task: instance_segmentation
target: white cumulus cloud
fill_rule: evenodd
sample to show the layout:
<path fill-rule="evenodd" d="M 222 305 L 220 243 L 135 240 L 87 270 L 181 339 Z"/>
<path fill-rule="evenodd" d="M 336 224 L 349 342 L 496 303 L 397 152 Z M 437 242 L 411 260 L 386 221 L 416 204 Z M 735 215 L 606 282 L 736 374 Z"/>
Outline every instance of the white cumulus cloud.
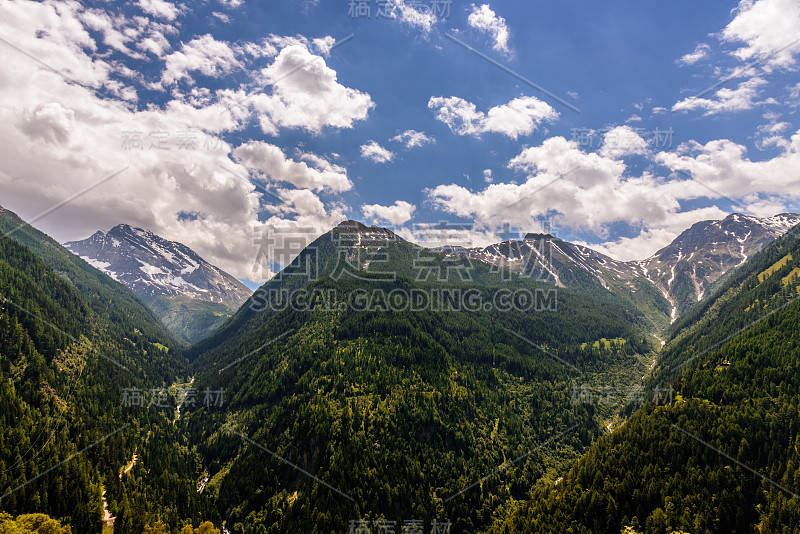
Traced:
<path fill-rule="evenodd" d="M 346 191 L 352 187 L 352 183 L 348 178 L 345 169 L 329 162 L 318 156 L 311 154 L 305 154 L 304 161 L 295 161 L 287 157 L 279 147 L 262 141 L 250 141 L 238 147 L 233 151 L 233 155 L 239 162 L 250 170 L 258 172 L 271 181 L 279 182 L 283 181 L 290 183 L 296 187 L 315 190 L 329 189 L 335 191 Z"/>
<path fill-rule="evenodd" d="M 375 140 L 370 140 L 368 143 L 360 146 L 360 153 L 363 158 L 368 159 L 376 163 L 385 163 L 390 161 L 394 158 L 394 153 L 378 144 Z"/>
<path fill-rule="evenodd" d="M 322 57 L 311 54 L 304 44 L 291 44 L 281 50 L 271 65 L 262 71 L 264 80 L 270 84 L 271 94 L 265 90 L 251 95 L 247 103 L 256 110 L 262 130 L 267 134 L 276 135 L 280 127 L 299 128 L 318 133 L 325 127 L 350 128 L 355 121 L 364 120 L 375 105 L 369 94 L 338 84 L 336 71 L 328 67 Z"/>
<path fill-rule="evenodd" d="M 435 110 L 435 118 L 444 123 L 456 134 L 478 136 L 483 133 L 489 132 L 500 133 L 515 139 L 522 135 L 528 135 L 535 131 L 542 122 L 551 122 L 558 117 L 558 113 L 548 104 L 534 97 L 520 97 L 512 100 L 506 104 L 493 107 L 485 113 L 476 109 L 476 105 L 458 97 L 433 97 L 429 100 L 428 107 Z"/>
<path fill-rule="evenodd" d="M 436 140 L 422 132 L 411 129 L 403 132 L 391 138 L 391 140 L 402 143 L 409 149 L 422 146 L 425 144 L 435 143 Z"/>
<path fill-rule="evenodd" d="M 472 27 L 489 34 L 493 42 L 492 48 L 507 55 L 510 51 L 508 44 L 510 33 L 505 19 L 499 16 L 490 8 L 489 4 L 485 4 L 478 6 L 473 4 L 471 13 L 468 17 L 468 24 Z"/>
<path fill-rule="evenodd" d="M 797 66 L 797 56 L 800 52 L 800 3 L 794 0 L 740 0 L 738 7 L 733 11 L 734 18 L 717 36 L 722 44 L 739 46 L 729 53 L 742 62 L 731 69 L 715 68 L 715 75 L 721 81 L 743 79 L 734 90 L 724 87 L 716 91 L 712 97 L 691 97 L 677 102 L 673 107 L 673 111 L 698 109 L 705 110 L 705 115 L 748 110 L 763 103 L 778 103 L 773 99 L 757 100 L 767 76 L 777 69 L 792 70 Z M 678 62 L 691 65 L 708 55 L 709 47 L 701 43 L 694 52 L 684 55 Z"/>
<path fill-rule="evenodd" d="M 413 1 L 408 3 L 404 0 L 388 0 L 381 5 L 383 16 L 396 19 L 403 23 L 422 31 L 426 35 L 430 33 L 437 21 L 436 13 L 429 6 Z"/>
<path fill-rule="evenodd" d="M 763 78 L 753 77 L 738 84 L 734 90 L 723 86 L 714 93 L 714 98 L 706 98 L 693 96 L 680 101 L 673 105 L 672 111 L 686 111 L 696 109 L 705 110 L 705 115 L 712 115 L 727 112 L 733 112 L 751 109 L 757 105 L 770 102 L 769 100 L 763 101 L 758 101 L 761 92 L 759 88 L 767 83 Z"/>
<path fill-rule="evenodd" d="M 710 49 L 709 45 L 703 43 L 699 43 L 696 47 L 694 51 L 686 54 L 679 59 L 679 62 L 686 65 L 692 65 L 696 63 L 707 56 Z"/>
<path fill-rule="evenodd" d="M 411 219 L 416 208 L 413 204 L 405 201 L 396 201 L 392 206 L 385 206 L 377 204 L 366 205 L 362 205 L 361 209 L 364 216 L 374 221 L 386 221 L 395 226 L 399 226 L 405 223 Z"/>
<path fill-rule="evenodd" d="M 725 196 L 735 199 L 742 199 L 745 206 L 758 201 L 759 195 L 783 197 L 787 200 L 800 198 L 800 175 L 797 171 L 800 167 L 800 132 L 796 132 L 782 144 L 783 151 L 773 158 L 761 161 L 754 161 L 748 158 L 746 147 L 727 139 L 714 140 L 701 144 L 693 141 L 679 146 L 676 151 L 659 153 L 655 157 L 656 161 L 673 171 L 681 171 L 697 180 L 686 183 L 675 184 L 683 198 L 707 197 L 716 199 Z"/>
<path fill-rule="evenodd" d="M 648 174 L 637 177 L 625 176 L 626 166 L 623 162 L 596 154 L 581 151 L 577 143 L 560 137 L 553 137 L 546 140 L 539 146 L 527 148 L 509 162 L 508 167 L 526 175 L 523 183 L 492 183 L 476 193 L 456 184 L 441 185 L 429 190 L 427 194 L 436 207 L 454 215 L 471 218 L 483 226 L 493 228 L 507 222 L 518 227 L 527 228 L 537 224 L 536 219 L 548 213 L 557 212 L 560 225 L 599 233 L 610 223 L 621 221 L 634 222 L 665 220 L 679 208 L 679 203 L 660 188 L 657 178 Z"/>
<path fill-rule="evenodd" d="M 612 159 L 619 159 L 625 156 L 634 155 L 644 155 L 647 151 L 647 141 L 644 140 L 639 133 L 629 126 L 619 126 L 610 129 L 604 134 L 603 143 L 599 151 L 600 155 Z"/>
<path fill-rule="evenodd" d="M 213 77 L 220 77 L 242 66 L 228 43 L 214 39 L 209 33 L 196 38 L 187 43 L 183 44 L 180 51 L 174 52 L 166 57 L 164 69 L 161 80 L 161 85 L 168 85 L 184 79 L 192 80 L 190 72 L 197 71 L 206 76 Z"/>
<path fill-rule="evenodd" d="M 508 168 L 523 174 L 525 181 L 505 183 L 490 182 L 481 190 L 475 191 L 456 184 L 443 184 L 425 191 L 434 207 L 452 215 L 473 220 L 479 227 L 500 228 L 505 222 L 520 228 L 536 228 L 540 217 L 548 217 L 559 227 L 596 235 L 600 240 L 590 246 L 619 259 L 642 259 L 668 243 L 687 227 L 700 220 L 724 218 L 728 213 L 714 205 L 685 210 L 685 201 L 707 198 L 711 202 L 734 199 L 740 209 L 762 216 L 773 215 L 800 201 L 800 131 L 779 143 L 772 143 L 782 152 L 769 160 L 755 161 L 748 158 L 745 147 L 724 138 L 702 144 L 692 141 L 667 152 L 651 153 L 638 134 L 623 126 L 610 130 L 616 133 L 616 140 L 607 139 L 607 144 L 597 152 L 584 152 L 576 142 L 559 137 L 548 138 L 541 145 L 527 148 L 509 161 Z M 640 174 L 634 175 L 621 158 L 630 153 L 641 154 L 654 164 Z M 608 239 L 609 225 L 624 223 L 636 233 L 631 237 Z M 774 137 L 787 129 L 785 124 L 778 123 L 762 130 Z M 656 166 L 660 166 L 662 175 L 656 174 Z"/>
<path fill-rule="evenodd" d="M 0 132 L 0 187 L 3 205 L 28 220 L 58 204 L 60 208 L 34 224 L 60 241 L 80 239 L 123 222 L 147 228 L 166 238 L 179 241 L 235 276 L 261 280 L 270 273 L 252 274 L 258 247 L 252 232 L 262 225 L 289 226 L 314 238 L 345 218 L 348 208 L 336 195 L 352 187 L 345 169 L 316 154 L 306 152 L 292 159 L 277 147 L 256 140 L 237 147 L 219 139 L 220 135 L 241 130 L 258 112 L 249 100 L 240 106 L 236 102 L 251 96 L 243 89 L 208 89 L 199 84 L 183 83 L 190 74 L 204 70 L 215 76 L 226 69 L 213 59 L 232 50 L 236 61 L 245 62 L 248 58 L 239 51 L 263 47 L 263 43 L 219 43 L 219 53 L 193 56 L 177 45 L 187 58 L 183 64 L 172 61 L 177 82 L 161 101 L 138 107 L 125 100 L 147 81 L 119 61 L 118 43 L 159 57 L 170 49 L 166 36 L 176 35 L 172 27 L 141 16 L 126 19 L 115 6 L 107 3 L 104 15 L 71 0 L 44 0 L 40 2 L 9 2 L 3 6 L 0 34 L 46 64 L 59 67 L 61 75 L 9 47 L 0 47 L 0 120 L 5 126 Z M 335 109 L 349 90 L 335 82 L 335 73 L 324 65 L 324 59 L 306 53 L 306 58 L 315 58 L 315 77 L 302 79 L 313 87 L 296 86 L 291 90 L 323 100 L 322 106 L 292 120 L 275 111 L 273 125 L 311 129 L 348 123 L 347 110 Z M 273 195 L 256 185 L 260 180 Z M 288 110 L 298 101 L 286 100 Z"/>
<path fill-rule="evenodd" d="M 796 64 L 796 56 L 800 51 L 800 3 L 794 0 L 741 0 L 737 9 L 735 18 L 725 27 L 721 34 L 722 41 L 745 44 L 735 51 L 734 55 L 743 61 L 759 60 L 766 68 L 782 67 L 789 68 Z"/>
<path fill-rule="evenodd" d="M 138 0 L 137 4 L 144 12 L 157 17 L 172 21 L 181 13 L 180 9 L 173 3 L 165 0 Z"/>

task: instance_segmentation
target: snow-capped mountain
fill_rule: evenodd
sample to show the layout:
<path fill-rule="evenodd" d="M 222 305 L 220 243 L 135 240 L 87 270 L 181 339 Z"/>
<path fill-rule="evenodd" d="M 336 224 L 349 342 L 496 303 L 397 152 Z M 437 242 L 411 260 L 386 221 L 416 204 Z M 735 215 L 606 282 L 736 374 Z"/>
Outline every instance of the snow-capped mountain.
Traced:
<path fill-rule="evenodd" d="M 671 321 L 702 299 L 709 286 L 731 269 L 737 266 L 800 222 L 800 214 L 783 213 L 779 215 L 763 218 L 734 213 L 723 220 L 698 222 L 678 236 L 672 243 L 649 258 L 637 261 L 618 261 L 589 248 L 559 239 L 549 234 L 527 234 L 523 240 L 510 240 L 480 248 L 448 247 L 447 252 L 454 252 L 504 268 L 514 273 L 527 275 L 550 281 L 559 286 L 586 288 L 591 284 L 597 284 L 652 312 L 651 317 L 664 315 Z"/>
<path fill-rule="evenodd" d="M 615 260 L 592 249 L 556 238 L 550 234 L 528 233 L 523 240 L 508 240 L 482 248 L 462 249 L 471 257 L 498 266 L 507 268 L 513 272 L 523 273 L 544 279 L 550 278 L 558 286 L 575 285 L 583 273 L 591 275 L 607 289 L 610 281 L 628 283 L 640 274 L 627 263 Z"/>
<path fill-rule="evenodd" d="M 150 298 L 164 296 L 182 296 L 237 307 L 250 296 L 251 291 L 234 277 L 207 262 L 188 247 L 180 243 L 166 240 L 148 230 L 121 224 L 106 232 L 99 231 L 84 240 L 65 243 L 65 247 L 113 278 L 125 284 L 146 301 Z"/>
<path fill-rule="evenodd" d="M 180 243 L 166 240 L 148 230 L 121 224 L 106 232 L 99 231 L 85 240 L 65 243 L 66 247 L 86 261 L 118 281 L 125 284 L 146 301 L 153 297 L 168 296 L 180 296 L 238 307 L 253 293 L 233 276 L 210 264 L 188 247 Z"/>
<path fill-rule="evenodd" d="M 550 234 L 530 233 L 521 240 L 510 240 L 480 248 L 448 247 L 440 251 L 458 253 L 488 263 L 508 272 L 513 276 L 529 276 L 545 282 L 550 282 L 558 286 L 593 292 L 607 290 L 619 296 L 647 314 L 656 329 L 667 325 L 669 320 L 669 303 L 664 297 L 636 266 L 628 262 L 619 261 L 587 247 L 559 239 Z"/>
<path fill-rule="evenodd" d="M 673 319 L 703 298 L 709 286 L 731 269 L 739 265 L 800 222 L 800 214 L 785 213 L 764 218 L 734 213 L 722 220 L 698 222 L 682 233 L 669 245 L 645 260 L 630 263 L 638 266 L 642 274 L 655 285 L 671 303 L 673 308 Z"/>
<path fill-rule="evenodd" d="M 99 231 L 87 239 L 65 243 L 65 247 L 92 265 L 128 287 L 149 305 L 171 331 L 188 342 L 195 342 L 208 335 L 238 309 L 253 294 L 248 288 L 233 276 L 210 264 L 185 245 L 164 239 L 148 230 L 121 224 L 106 232 Z"/>

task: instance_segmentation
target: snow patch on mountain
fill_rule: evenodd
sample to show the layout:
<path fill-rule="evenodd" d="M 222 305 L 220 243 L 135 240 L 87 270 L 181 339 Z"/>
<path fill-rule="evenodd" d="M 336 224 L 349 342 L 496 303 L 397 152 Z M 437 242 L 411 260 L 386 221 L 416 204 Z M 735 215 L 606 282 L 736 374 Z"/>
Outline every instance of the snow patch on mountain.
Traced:
<path fill-rule="evenodd" d="M 646 259 L 626 262 L 617 261 L 590 248 L 558 239 L 549 234 L 529 234 L 522 240 L 511 240 L 483 247 L 467 248 L 457 247 L 460 254 L 520 273 L 549 273 L 548 279 L 556 284 L 569 286 L 576 269 L 589 275 L 609 291 L 633 293 L 636 283 L 653 284 L 670 304 L 670 319 L 672 323 L 686 310 L 705 296 L 710 285 L 728 271 L 744 263 L 747 259 L 800 222 L 800 214 L 786 213 L 764 218 L 734 213 L 722 220 L 698 222 L 682 233 L 670 244 Z"/>
<path fill-rule="evenodd" d="M 164 296 L 172 297 L 179 296 L 225 304 L 234 310 L 251 295 L 251 291 L 234 277 L 207 262 L 185 245 L 164 239 L 150 231 L 121 224 L 106 232 L 99 231 L 85 240 L 65 243 L 65 247 L 77 254 L 89 263 L 130 288 L 139 296 L 146 299 Z"/>

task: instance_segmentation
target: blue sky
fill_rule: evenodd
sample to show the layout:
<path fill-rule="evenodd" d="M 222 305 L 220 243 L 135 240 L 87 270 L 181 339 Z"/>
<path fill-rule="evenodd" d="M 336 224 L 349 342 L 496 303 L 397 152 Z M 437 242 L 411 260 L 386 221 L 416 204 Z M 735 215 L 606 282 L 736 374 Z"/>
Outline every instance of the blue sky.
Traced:
<path fill-rule="evenodd" d="M 645 259 L 697 220 L 721 218 L 736 210 L 763 216 L 800 209 L 799 83 L 800 3 L 794 0 L 695 3 L 567 2 L 563 3 L 439 1 L 434 13 L 433 0 L 252 2 L 235 0 L 177 3 L 155 0 L 129 2 L 13 2 L 3 4 L 0 89 L 4 124 L 0 204 L 29 219 L 87 189 L 36 224 L 61 241 L 78 239 L 125 221 L 186 244 L 238 277 L 260 283 L 272 273 L 256 260 L 261 234 L 291 231 L 310 240 L 346 217 L 383 225 L 416 242 L 481 245 L 496 241 L 507 223 L 513 232 L 535 231 L 546 220 L 557 237 L 586 244 L 620 259 Z M 441 222 L 468 223 L 471 231 L 440 232 L 425 226 Z M 356 4 L 369 7 L 370 16 L 352 16 Z"/>

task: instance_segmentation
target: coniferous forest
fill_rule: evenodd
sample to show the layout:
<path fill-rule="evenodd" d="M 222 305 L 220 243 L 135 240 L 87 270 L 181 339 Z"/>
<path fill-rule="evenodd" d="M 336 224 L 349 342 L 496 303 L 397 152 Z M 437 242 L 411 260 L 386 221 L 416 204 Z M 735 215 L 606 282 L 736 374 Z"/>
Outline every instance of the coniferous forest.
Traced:
<path fill-rule="evenodd" d="M 247 305 L 212 336 L 191 348 L 175 340 L 135 296 L 31 227 L 0 241 L 0 269 L 3 423 L 0 429 L 0 481 L 5 529 L 11 532 L 100 532 L 111 528 L 118 533 L 171 532 L 348 532 L 365 525 L 416 525 L 427 530 L 442 524 L 457 532 L 792 532 L 799 527 L 800 508 L 794 494 L 798 468 L 797 279 L 791 276 L 800 254 L 796 230 L 778 240 L 737 271 L 709 299 L 669 329 L 663 349 L 646 330 L 647 318 L 627 301 L 605 291 L 559 290 L 556 310 L 508 311 L 476 309 L 433 312 L 350 308 L 314 300 L 307 308 L 264 312 Z M 475 265 L 470 282 L 413 277 L 414 245 L 401 241 L 385 243 L 380 252 L 389 258 L 378 267 L 362 269 L 362 279 L 336 277 L 336 251 L 322 238 L 265 288 L 313 288 L 317 295 L 350 295 L 364 288 L 439 290 L 479 287 L 486 299 L 509 284 L 490 266 Z M 318 255 L 320 275 L 312 280 L 290 275 L 304 263 L 306 254 Z M 516 279 L 516 287 L 544 290 L 546 282 Z M 430 260 L 442 270 L 451 265 L 446 254 Z M 389 282 L 380 274 L 390 269 L 397 277 Z M 20 221 L 4 218 L 7 230 Z"/>

